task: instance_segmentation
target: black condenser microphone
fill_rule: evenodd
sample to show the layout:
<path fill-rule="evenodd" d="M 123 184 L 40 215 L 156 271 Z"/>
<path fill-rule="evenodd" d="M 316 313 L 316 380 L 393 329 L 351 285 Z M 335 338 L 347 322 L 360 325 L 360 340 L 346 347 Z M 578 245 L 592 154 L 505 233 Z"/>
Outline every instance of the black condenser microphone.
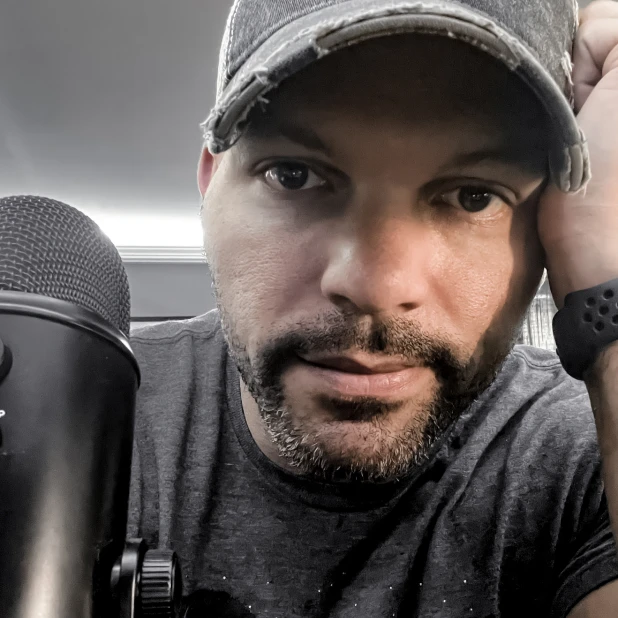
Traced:
<path fill-rule="evenodd" d="M 141 616 L 175 616 L 181 585 L 179 570 L 170 552 L 147 551 L 143 541 L 125 543 L 136 393 L 139 385 L 139 367 L 129 345 L 130 299 L 126 272 L 116 248 L 92 220 L 79 211 L 57 201 L 29 196 L 0 199 L 0 614 L 1 618 L 131 618 Z"/>

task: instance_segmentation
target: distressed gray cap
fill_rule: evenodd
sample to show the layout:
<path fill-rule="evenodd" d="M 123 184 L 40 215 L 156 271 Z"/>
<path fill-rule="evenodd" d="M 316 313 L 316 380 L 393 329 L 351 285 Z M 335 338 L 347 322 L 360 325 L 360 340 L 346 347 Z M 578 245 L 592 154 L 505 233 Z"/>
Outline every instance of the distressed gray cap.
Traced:
<path fill-rule="evenodd" d="M 250 111 L 258 101 L 266 102 L 265 95 L 286 79 L 320 58 L 341 48 L 373 38 L 406 33 L 443 35 L 466 42 L 499 59 L 531 88 L 548 112 L 556 142 L 551 148 L 550 169 L 554 183 L 565 192 L 575 192 L 582 188 L 590 178 L 589 159 L 585 139 L 577 123 L 573 109 L 573 94 L 571 54 L 578 23 L 578 11 L 576 0 L 235 0 L 230 13 L 221 50 L 216 104 L 203 126 L 207 146 L 212 153 L 220 153 L 232 147 L 242 134 Z"/>

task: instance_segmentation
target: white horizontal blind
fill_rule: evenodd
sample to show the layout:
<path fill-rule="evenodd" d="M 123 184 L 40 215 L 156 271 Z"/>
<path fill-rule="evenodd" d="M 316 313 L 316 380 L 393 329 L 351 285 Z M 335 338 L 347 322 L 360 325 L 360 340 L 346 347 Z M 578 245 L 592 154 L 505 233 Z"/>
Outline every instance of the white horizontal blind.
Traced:
<path fill-rule="evenodd" d="M 528 311 L 521 333 L 520 342 L 524 344 L 555 351 L 556 347 L 552 329 L 552 321 L 557 309 L 552 297 L 546 274 L 539 290 Z"/>

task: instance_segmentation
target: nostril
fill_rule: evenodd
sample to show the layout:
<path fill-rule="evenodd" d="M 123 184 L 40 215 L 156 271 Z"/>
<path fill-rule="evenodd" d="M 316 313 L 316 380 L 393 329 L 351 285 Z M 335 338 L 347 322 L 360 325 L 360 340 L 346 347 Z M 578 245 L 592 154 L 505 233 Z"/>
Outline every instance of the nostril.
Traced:
<path fill-rule="evenodd" d="M 350 314 L 354 314 L 359 313 L 359 309 L 350 299 L 345 296 L 341 294 L 334 293 L 328 295 L 328 300 L 334 305 L 343 313 Z"/>

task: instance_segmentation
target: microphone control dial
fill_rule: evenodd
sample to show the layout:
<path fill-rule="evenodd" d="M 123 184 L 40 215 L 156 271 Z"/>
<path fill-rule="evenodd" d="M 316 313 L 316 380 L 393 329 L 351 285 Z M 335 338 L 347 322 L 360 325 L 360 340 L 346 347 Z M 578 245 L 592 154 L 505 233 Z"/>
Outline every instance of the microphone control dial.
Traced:
<path fill-rule="evenodd" d="M 182 599 L 182 578 L 180 568 L 176 554 L 170 550 L 147 550 L 142 563 L 140 588 L 141 612 L 141 618 L 175 618 L 179 616 Z"/>

